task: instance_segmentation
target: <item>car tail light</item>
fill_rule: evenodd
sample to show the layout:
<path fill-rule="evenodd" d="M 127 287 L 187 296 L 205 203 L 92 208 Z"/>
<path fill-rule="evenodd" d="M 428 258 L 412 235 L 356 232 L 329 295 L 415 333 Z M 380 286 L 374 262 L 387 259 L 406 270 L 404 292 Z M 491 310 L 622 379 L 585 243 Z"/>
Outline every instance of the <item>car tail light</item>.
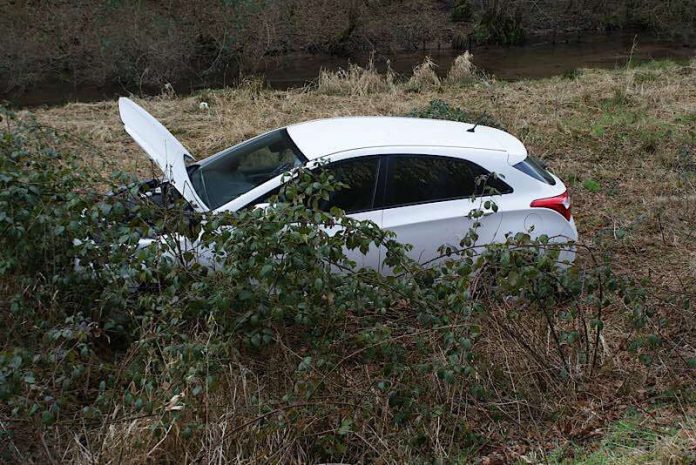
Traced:
<path fill-rule="evenodd" d="M 572 216 L 571 211 L 571 206 L 569 194 L 566 191 L 557 196 L 539 199 L 532 201 L 530 205 L 531 207 L 548 208 L 558 212 L 569 222 Z"/>

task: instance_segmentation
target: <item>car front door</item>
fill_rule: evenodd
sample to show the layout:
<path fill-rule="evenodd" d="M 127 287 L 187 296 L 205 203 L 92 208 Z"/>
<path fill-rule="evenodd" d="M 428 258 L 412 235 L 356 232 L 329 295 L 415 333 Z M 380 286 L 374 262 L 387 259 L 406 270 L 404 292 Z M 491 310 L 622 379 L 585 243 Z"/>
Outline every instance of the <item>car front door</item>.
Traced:
<path fill-rule="evenodd" d="M 386 165 L 384 202 L 382 218 L 382 228 L 395 232 L 399 241 L 414 246 L 409 255 L 421 264 L 431 265 L 439 260 L 441 255 L 437 250 L 443 245 L 458 249 L 462 240 L 476 221 L 468 217 L 471 211 L 480 208 L 493 190 L 509 192 L 510 188 L 501 180 L 497 179 L 476 163 L 462 158 L 429 154 L 394 154 L 385 159 Z M 504 234 L 499 231 L 502 215 L 489 213 L 479 219 L 481 225 L 475 230 L 479 237 L 475 245 L 480 246 L 504 239 Z M 488 187 L 483 187 L 482 179 Z"/>

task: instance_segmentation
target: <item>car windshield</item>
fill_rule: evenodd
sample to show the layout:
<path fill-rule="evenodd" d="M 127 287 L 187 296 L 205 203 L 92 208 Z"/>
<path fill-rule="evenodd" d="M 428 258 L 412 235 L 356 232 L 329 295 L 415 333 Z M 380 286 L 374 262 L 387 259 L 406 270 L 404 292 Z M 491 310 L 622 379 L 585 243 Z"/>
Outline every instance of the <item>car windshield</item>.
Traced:
<path fill-rule="evenodd" d="M 215 210 L 256 187 L 292 168 L 302 165 L 305 161 L 303 156 L 290 138 L 285 129 L 280 129 L 260 136 L 226 150 L 202 162 L 189 166 L 188 172 L 193 186 L 199 196 L 211 210 Z"/>

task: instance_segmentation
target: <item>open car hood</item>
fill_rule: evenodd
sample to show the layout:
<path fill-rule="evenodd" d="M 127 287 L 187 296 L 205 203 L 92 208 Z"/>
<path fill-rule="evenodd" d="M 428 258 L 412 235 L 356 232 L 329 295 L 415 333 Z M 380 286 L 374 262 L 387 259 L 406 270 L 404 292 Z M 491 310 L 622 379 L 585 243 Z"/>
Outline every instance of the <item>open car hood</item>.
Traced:
<path fill-rule="evenodd" d="M 193 187 L 187 172 L 186 160 L 195 160 L 189 152 L 165 127 L 144 109 L 128 98 L 122 97 L 118 101 L 120 116 L 126 131 L 158 166 L 163 172 L 164 180 L 174 186 L 177 190 L 192 207 L 195 211 L 204 212 L 209 209 L 199 197 Z"/>

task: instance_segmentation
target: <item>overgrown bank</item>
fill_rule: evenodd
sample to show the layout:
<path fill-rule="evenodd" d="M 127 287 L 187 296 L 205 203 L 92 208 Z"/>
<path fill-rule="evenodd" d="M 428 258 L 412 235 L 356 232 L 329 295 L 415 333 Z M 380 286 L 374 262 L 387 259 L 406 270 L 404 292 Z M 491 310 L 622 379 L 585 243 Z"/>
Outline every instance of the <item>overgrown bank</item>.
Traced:
<path fill-rule="evenodd" d="M 253 72 L 265 61 L 292 51 L 348 56 L 373 51 L 387 55 L 396 50 L 438 49 L 444 47 L 463 49 L 480 44 L 520 45 L 530 38 L 539 37 L 554 40 L 567 33 L 582 34 L 629 29 L 653 32 L 678 41 L 691 41 L 696 23 L 696 5 L 694 0 L 659 2 L 644 0 L 541 0 L 296 0 L 277 2 L 262 0 L 198 1 L 194 9 L 184 0 L 163 2 L 127 0 L 110 1 L 44 2 L 34 1 L 3 1 L 0 22 L 0 96 L 41 84 L 69 83 L 74 85 L 111 86 L 118 84 L 127 88 L 160 88 L 166 83 L 232 82 L 239 74 Z"/>
<path fill-rule="evenodd" d="M 406 277 L 391 281 L 369 273 L 338 277 L 319 266 L 328 257 L 336 263 L 344 242 L 388 241 L 388 237 L 364 224 L 345 224 L 354 233 L 327 241 L 313 226 L 330 219 L 307 210 L 305 200 L 280 207 L 269 222 L 256 212 L 220 220 L 234 223 L 241 234 L 224 238 L 231 265 L 223 274 L 210 276 L 202 270 L 177 271 L 155 255 L 137 257 L 151 265 L 145 273 L 126 247 L 150 228 L 191 228 L 191 224 L 144 207 L 133 212 L 91 190 L 86 179 L 118 168 L 147 175 L 142 156 L 118 125 L 115 103 L 70 105 L 36 112 L 39 124 L 58 128 L 61 140 L 35 126 L 8 119 L 3 129 L 3 308 L 8 329 L 3 345 L 3 433 L 9 437 L 5 457 L 65 457 L 83 462 L 189 460 L 305 461 L 464 462 L 483 456 L 508 462 L 521 457 L 543 461 L 543 452 L 557 448 L 555 458 L 571 455 L 575 446 L 614 429 L 609 423 L 634 411 L 658 412 L 681 431 L 666 433 L 669 453 L 686 463 L 693 431 L 693 319 L 690 304 L 695 286 L 693 228 L 696 69 L 662 62 L 620 71 L 579 71 L 564 78 L 511 84 L 490 81 L 470 71 L 463 58 L 444 84 L 424 65 L 407 84 L 397 84 L 371 70 L 352 69 L 340 75 L 324 75 L 313 91 L 269 92 L 254 84 L 182 98 L 168 95 L 143 102 L 200 157 L 266 129 L 314 117 L 356 114 L 410 114 L 471 120 L 482 115 L 517 135 L 569 183 L 582 240 L 580 261 L 574 274 L 557 276 L 542 257 L 493 249 L 485 262 L 463 260 L 444 269 L 423 273 L 405 263 Z M 480 266 L 496 268 L 497 286 L 474 282 L 469 271 Z M 98 245 L 70 246 L 75 236 L 99 237 Z M 96 271 L 79 273 L 73 265 L 76 254 Z M 307 195 L 319 195 L 332 184 L 320 179 Z M 65 166 L 71 152 L 78 156 L 76 169 Z M 282 270 L 276 269 L 278 255 L 289 257 Z"/>

